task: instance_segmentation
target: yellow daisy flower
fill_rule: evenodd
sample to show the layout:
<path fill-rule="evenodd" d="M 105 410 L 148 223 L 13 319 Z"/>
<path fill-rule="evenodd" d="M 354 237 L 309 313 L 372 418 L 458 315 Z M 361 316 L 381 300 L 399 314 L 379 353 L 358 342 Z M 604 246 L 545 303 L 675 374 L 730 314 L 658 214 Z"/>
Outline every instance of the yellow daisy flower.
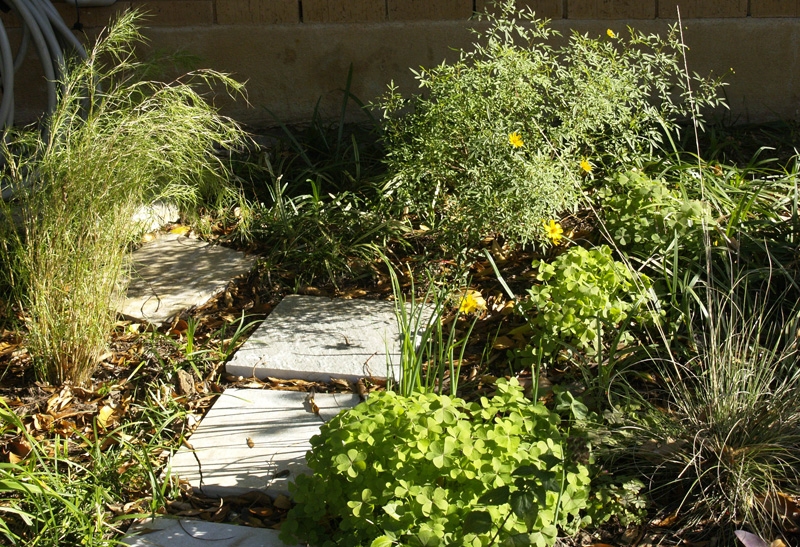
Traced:
<path fill-rule="evenodd" d="M 548 220 L 543 222 L 546 232 L 546 236 L 552 241 L 554 245 L 559 245 L 563 236 L 563 229 L 560 224 L 555 221 L 551 219 L 548 224 Z"/>
<path fill-rule="evenodd" d="M 474 311 L 483 311 L 486 307 L 486 302 L 479 291 L 473 290 L 466 290 L 462 297 L 458 312 L 468 314 Z"/>
<path fill-rule="evenodd" d="M 518 133 L 514 132 L 514 133 L 509 134 L 509 142 L 516 148 L 520 147 L 524 145 L 524 143 L 521 137 Z"/>
<path fill-rule="evenodd" d="M 586 159 L 582 159 L 580 163 L 580 166 L 583 171 L 587 173 L 591 173 L 593 169 L 593 167 L 591 163 Z"/>
<path fill-rule="evenodd" d="M 616 36 L 612 29 L 607 29 L 607 35 L 611 38 L 615 38 Z"/>

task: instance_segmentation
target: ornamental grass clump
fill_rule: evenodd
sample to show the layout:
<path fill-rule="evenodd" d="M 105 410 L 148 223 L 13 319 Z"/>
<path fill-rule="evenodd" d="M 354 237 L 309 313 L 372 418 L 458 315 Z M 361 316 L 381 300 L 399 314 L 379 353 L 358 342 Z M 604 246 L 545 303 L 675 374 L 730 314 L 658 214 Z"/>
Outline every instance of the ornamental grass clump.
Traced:
<path fill-rule="evenodd" d="M 665 131 L 677 131 L 677 121 L 690 114 L 686 79 L 681 75 L 679 63 L 681 47 L 673 27 L 665 37 L 643 35 L 631 29 L 628 37 L 612 32 L 595 39 L 575 33 L 559 47 L 550 44 L 559 34 L 529 12 L 516 13 L 513 1 L 502 2 L 500 16 L 488 15 L 489 29 L 479 32 L 473 51 L 462 51 L 458 60 L 415 73 L 423 94 L 409 101 L 403 98 L 393 85 L 378 105 L 385 111 L 385 137 L 388 167 L 393 174 L 388 195 L 394 205 L 408 210 L 427 226 L 440 229 L 443 242 L 458 250 L 486 235 L 499 235 L 516 242 L 545 242 L 544 222 L 579 204 L 582 187 L 593 179 L 595 170 L 628 165 L 652 156 Z M 698 107 L 717 106 L 716 82 L 698 78 L 692 83 Z"/>
<path fill-rule="evenodd" d="M 676 513 L 686 527 L 713 524 L 729 532 L 735 527 L 745 526 L 768 537 L 773 535 L 774 527 L 790 522 L 792 510 L 786 501 L 800 495 L 800 416 L 796 402 L 800 399 L 800 369 L 798 365 L 797 316 L 783 324 L 766 308 L 743 315 L 750 306 L 741 300 L 741 292 L 757 291 L 745 284 L 726 295 L 716 295 L 703 322 L 706 327 L 694 332 L 694 354 L 661 359 L 657 364 L 663 396 L 655 404 L 645 403 L 646 412 L 632 416 L 621 451 L 622 459 L 635 458 L 635 467 L 651 476 L 651 495 Z"/>
<path fill-rule="evenodd" d="M 4 203 L 3 274 L 25 312 L 28 348 L 40 380 L 58 384 L 67 381 L 80 384 L 88 380 L 106 348 L 106 342 L 115 321 L 115 303 L 124 290 L 129 245 L 138 235 L 132 216 L 138 207 L 160 199 L 172 201 L 188 212 L 203 206 L 216 209 L 237 201 L 239 195 L 215 149 L 229 150 L 242 145 L 246 136 L 234 122 L 219 115 L 194 88 L 193 83 L 222 85 L 235 94 L 242 86 L 219 72 L 199 71 L 167 84 L 141 80 L 143 65 L 133 57 L 134 44 L 141 39 L 136 26 L 139 15 L 128 12 L 101 36 L 86 61 L 77 61 L 67 68 L 57 108 L 42 124 L 45 130 L 25 129 L 7 135 L 5 150 L 6 164 L 5 174 L 15 195 L 13 216 Z M 20 220 L 17 226 L 12 225 L 14 215 Z"/>

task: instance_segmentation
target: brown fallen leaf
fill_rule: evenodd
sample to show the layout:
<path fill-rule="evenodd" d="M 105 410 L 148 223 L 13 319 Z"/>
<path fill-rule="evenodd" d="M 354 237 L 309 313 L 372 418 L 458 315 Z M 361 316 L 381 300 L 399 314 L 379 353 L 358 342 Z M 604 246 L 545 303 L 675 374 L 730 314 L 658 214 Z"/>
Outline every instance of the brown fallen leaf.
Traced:
<path fill-rule="evenodd" d="M 222 499 L 223 503 L 238 504 L 250 504 L 262 506 L 271 506 L 273 503 L 272 497 L 261 491 L 253 490 L 238 496 L 228 496 Z"/>
<path fill-rule="evenodd" d="M 188 324 L 184 319 L 179 319 L 172 328 L 169 332 L 169 334 L 175 336 L 179 336 L 186 332 L 188 328 Z"/>
<path fill-rule="evenodd" d="M 33 426 L 36 431 L 50 431 L 52 424 L 54 420 L 54 417 L 50 415 L 46 415 L 37 413 L 33 415 Z"/>
<path fill-rule="evenodd" d="M 305 286 L 298 289 L 297 293 L 302 295 L 319 296 L 328 296 L 327 291 L 316 287 L 310 286 Z"/>
<path fill-rule="evenodd" d="M 652 522 L 653 526 L 664 527 L 670 527 L 678 521 L 679 516 L 677 511 L 661 519 L 657 519 Z"/>
<path fill-rule="evenodd" d="M 215 513 L 211 515 L 209 521 L 218 523 L 224 521 L 230 512 L 231 510 L 230 506 L 222 505 Z"/>
<path fill-rule="evenodd" d="M 496 338 L 494 342 L 492 348 L 501 350 L 508 349 L 515 347 L 515 343 L 512 339 L 507 336 L 501 336 Z"/>
<path fill-rule="evenodd" d="M 31 446 L 27 443 L 23 441 L 13 441 L 8 444 L 9 450 L 9 462 L 12 464 L 18 464 L 28 457 L 28 456 L 32 450 Z"/>
<path fill-rule="evenodd" d="M 346 390 L 350 390 L 352 388 L 351 387 L 350 383 L 346 380 L 338 378 L 332 378 L 331 380 L 331 384 L 333 384 L 337 387 L 342 388 Z"/>
<path fill-rule="evenodd" d="M 253 507 L 248 510 L 255 516 L 261 518 L 269 517 L 276 511 L 271 507 Z"/>
<path fill-rule="evenodd" d="M 320 409 L 315 402 L 314 398 L 315 392 L 312 387 L 311 391 L 306 398 L 306 402 L 308 403 L 310 410 L 314 414 L 319 417 L 320 415 Z"/>
<path fill-rule="evenodd" d="M 292 503 L 290 499 L 286 496 L 280 493 L 275 499 L 273 503 L 274 507 L 280 509 L 287 510 L 292 507 Z"/>
<path fill-rule="evenodd" d="M 509 315 L 513 313 L 515 308 L 514 300 L 509 300 L 504 303 L 502 307 L 499 311 L 500 315 L 505 316 Z"/>
<path fill-rule="evenodd" d="M 176 381 L 178 392 L 183 395 L 193 395 L 196 393 L 195 380 L 194 375 L 187 371 L 179 368 L 176 375 Z"/>
<path fill-rule="evenodd" d="M 106 429 L 111 425 L 112 417 L 115 410 L 112 406 L 108 405 L 104 405 L 100 410 L 97 415 L 97 421 L 101 428 Z"/>
<path fill-rule="evenodd" d="M 19 343 L 0 342 L 0 357 L 13 353 L 19 346 Z"/>
<path fill-rule="evenodd" d="M 367 291 L 363 289 L 358 288 L 355 288 L 344 291 L 338 296 L 343 299 L 351 299 L 361 297 L 366 295 Z"/>
<path fill-rule="evenodd" d="M 356 386 L 356 392 L 362 402 L 365 401 L 368 394 L 369 393 L 364 378 L 362 378 L 357 381 Z"/>
<path fill-rule="evenodd" d="M 126 404 L 118 404 L 110 402 L 100 408 L 100 410 L 97 415 L 97 422 L 100 427 L 107 430 L 112 428 L 117 425 L 126 412 L 127 406 Z"/>
<path fill-rule="evenodd" d="M 66 385 L 60 391 L 52 395 L 47 402 L 47 413 L 54 414 L 64 410 L 71 403 L 74 398 L 70 386 Z"/>

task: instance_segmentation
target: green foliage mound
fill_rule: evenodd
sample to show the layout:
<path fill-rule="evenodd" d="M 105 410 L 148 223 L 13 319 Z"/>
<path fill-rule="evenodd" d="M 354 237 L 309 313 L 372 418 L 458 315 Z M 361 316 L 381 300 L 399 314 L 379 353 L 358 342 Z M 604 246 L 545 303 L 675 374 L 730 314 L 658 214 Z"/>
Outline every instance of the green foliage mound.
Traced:
<path fill-rule="evenodd" d="M 648 276 L 633 272 L 625 263 L 614 260 L 610 247 L 604 245 L 590 250 L 578 246 L 570 248 L 550 263 L 534 261 L 534 268 L 538 268 L 538 279 L 543 282 L 528 289 L 529 299 L 521 303 L 521 311 L 527 315 L 533 330 L 531 353 L 541 351 L 547 354 L 557 351 L 567 344 L 589 355 L 595 355 L 609 335 L 618 333 L 620 328 L 632 323 L 649 323 L 658 319 L 658 303 Z"/>
<path fill-rule="evenodd" d="M 682 196 L 678 191 L 670 189 L 663 179 L 652 179 L 640 171 L 617 172 L 607 179 L 605 187 L 598 191 L 597 195 L 602 206 L 606 230 L 612 241 L 633 255 L 646 258 L 662 253 L 672 245 L 678 245 L 689 253 L 701 255 L 703 251 L 702 223 L 710 224 L 712 221 L 708 206 L 697 200 Z"/>
<path fill-rule="evenodd" d="M 589 520 L 581 515 L 591 499 L 589 468 L 571 460 L 564 450 L 559 416 L 525 398 L 517 381 L 500 380 L 496 396 L 469 403 L 457 398 L 433 394 L 417 394 L 404 398 L 392 392 L 374 393 L 368 401 L 322 425 L 321 434 L 312 438 L 308 461 L 314 475 L 300 475 L 292 489 L 296 504 L 282 527 L 282 537 L 286 542 L 301 541 L 316 545 L 367 546 L 373 541 L 421 546 L 450 545 L 486 546 L 497 533 L 501 541 L 516 535 L 533 533 L 541 544 L 553 545 L 558 528 L 572 532 Z M 507 498 L 519 490 L 514 472 L 523 467 L 529 482 L 535 482 L 535 506 L 519 514 L 507 504 L 483 497 L 492 490 Z M 474 517 L 466 517 L 481 505 L 487 506 Z"/>
<path fill-rule="evenodd" d="M 472 51 L 462 52 L 458 60 L 415 73 L 424 94 L 408 102 L 392 86 L 379 105 L 386 113 L 387 162 L 394 177 L 390 197 L 398 207 L 406 207 L 423 223 L 440 229 L 445 241 L 459 249 L 483 235 L 498 234 L 517 242 L 544 241 L 543 223 L 577 204 L 581 196 L 582 177 L 591 177 L 592 166 L 603 165 L 610 170 L 650 156 L 666 131 L 675 131 L 676 121 L 690 114 L 686 81 L 679 64 L 681 48 L 675 27 L 664 37 L 643 35 L 631 30 L 627 39 L 611 31 L 597 39 L 575 33 L 558 47 L 552 46 L 559 34 L 529 12 L 517 13 L 511 1 L 502 3 L 500 16 L 488 16 L 489 29 L 478 33 L 479 39 Z M 699 80 L 693 83 L 696 106 L 717 105 L 715 81 Z"/>

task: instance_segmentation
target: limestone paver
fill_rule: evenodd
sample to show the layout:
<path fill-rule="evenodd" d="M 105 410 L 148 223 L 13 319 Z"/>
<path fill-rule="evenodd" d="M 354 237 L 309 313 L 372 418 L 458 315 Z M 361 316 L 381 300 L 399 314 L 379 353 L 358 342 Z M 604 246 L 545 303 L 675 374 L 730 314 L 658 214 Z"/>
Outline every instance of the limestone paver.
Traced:
<path fill-rule="evenodd" d="M 218 292 L 224 289 L 232 278 L 248 273 L 256 259 L 221 246 L 175 234 L 167 234 L 143 246 L 133 253 L 133 270 L 126 297 L 119 310 L 122 315 L 156 324 L 160 324 L 185 309 L 203 304 Z"/>
<path fill-rule="evenodd" d="M 175 204 L 159 201 L 142 207 L 134 213 L 132 220 L 138 229 L 144 232 L 151 232 L 160 228 L 170 223 L 177 222 L 180 217 L 180 212 Z"/>
<path fill-rule="evenodd" d="M 288 485 L 298 474 L 309 472 L 305 460 L 305 454 L 310 448 L 310 438 L 319 432 L 320 425 L 335 416 L 340 410 L 354 406 L 361 400 L 357 395 L 347 393 L 335 394 L 313 394 L 313 401 L 319 409 L 319 415 L 315 414 L 307 392 L 229 388 L 219 397 L 188 441 L 195 452 L 183 447 L 171 460 L 171 473 L 190 483 L 192 487 L 211 496 L 237 494 L 253 489 L 258 489 L 273 494 L 288 494 Z"/>
<path fill-rule="evenodd" d="M 264 529 L 185 519 L 178 520 L 160 517 L 141 524 L 135 524 L 128 532 L 128 536 L 122 540 L 124 544 L 133 547 L 207 547 L 211 545 L 218 547 L 281 547 L 285 545 L 278 537 L 279 532 L 271 529 Z"/>
<path fill-rule="evenodd" d="M 395 315 L 395 302 L 290 295 L 285 297 L 226 365 L 227 372 L 234 375 L 249 377 L 299 378 L 311 381 L 328 381 L 332 378 L 342 378 L 354 381 L 364 377 L 383 379 L 390 377 L 399 378 L 401 338 Z"/>

